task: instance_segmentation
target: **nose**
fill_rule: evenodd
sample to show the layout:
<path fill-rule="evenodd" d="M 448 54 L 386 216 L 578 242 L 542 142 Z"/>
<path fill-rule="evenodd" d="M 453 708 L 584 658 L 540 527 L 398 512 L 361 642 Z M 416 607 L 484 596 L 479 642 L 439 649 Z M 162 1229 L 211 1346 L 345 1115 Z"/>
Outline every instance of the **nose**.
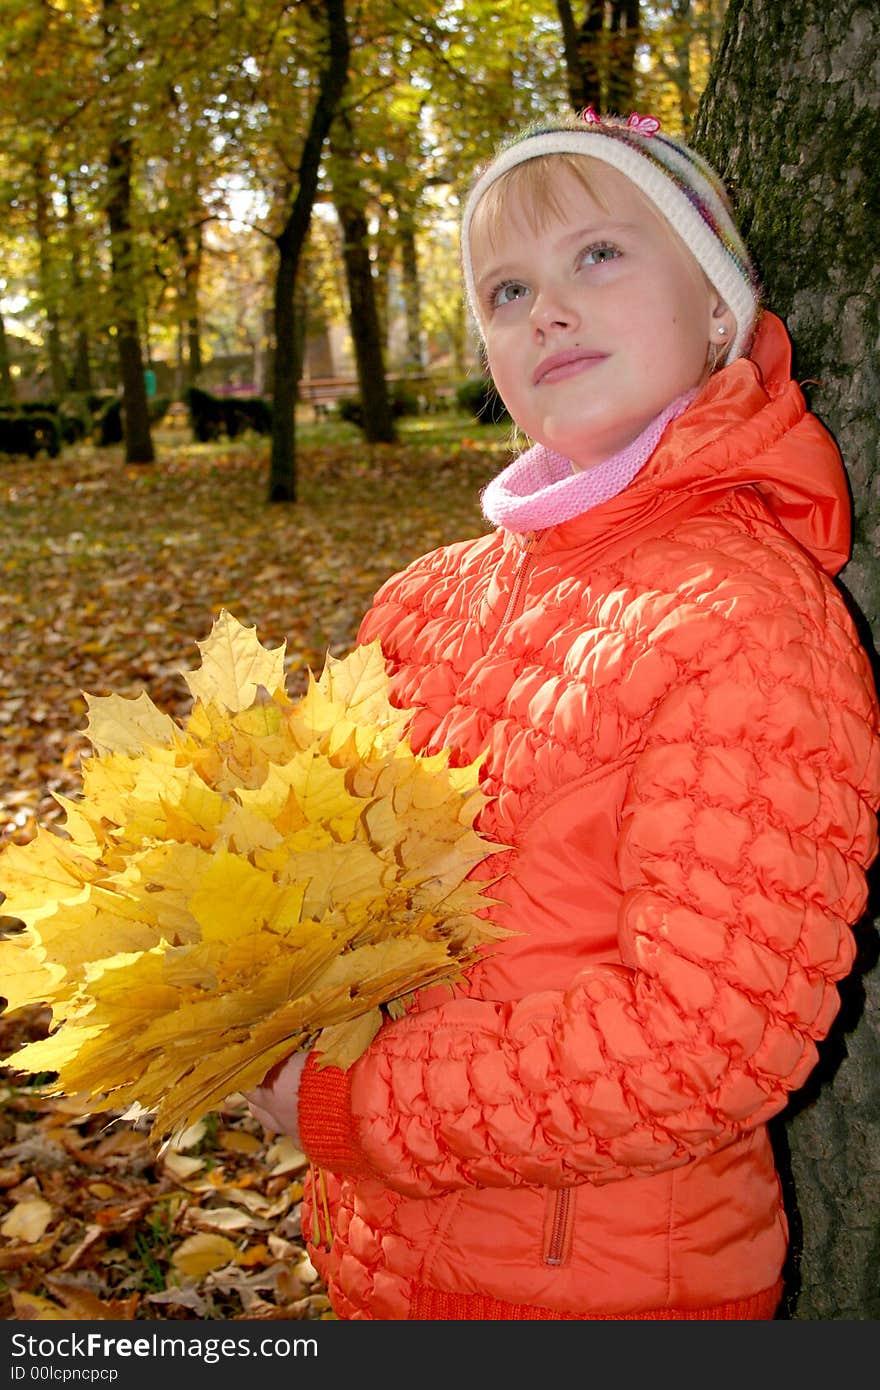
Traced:
<path fill-rule="evenodd" d="M 531 321 L 535 329 L 543 333 L 555 329 L 574 329 L 579 326 L 580 316 L 572 297 L 561 285 L 548 283 L 533 292 L 533 298 L 530 314 Z"/>

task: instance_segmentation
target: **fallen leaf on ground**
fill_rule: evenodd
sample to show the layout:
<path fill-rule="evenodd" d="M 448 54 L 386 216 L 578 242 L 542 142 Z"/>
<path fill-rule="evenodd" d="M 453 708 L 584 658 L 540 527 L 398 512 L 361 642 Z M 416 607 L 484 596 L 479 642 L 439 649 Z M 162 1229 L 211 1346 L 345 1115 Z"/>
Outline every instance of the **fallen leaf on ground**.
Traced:
<path fill-rule="evenodd" d="M 175 1251 L 172 1257 L 172 1265 L 181 1275 L 192 1278 L 198 1278 L 235 1260 L 236 1248 L 234 1244 L 223 1236 L 204 1233 L 200 1233 L 187 1238 Z"/>
<path fill-rule="evenodd" d="M 53 1211 L 51 1205 L 41 1198 L 30 1198 L 17 1203 L 0 1224 L 0 1234 L 8 1238 L 34 1243 L 40 1240 L 53 1219 Z"/>

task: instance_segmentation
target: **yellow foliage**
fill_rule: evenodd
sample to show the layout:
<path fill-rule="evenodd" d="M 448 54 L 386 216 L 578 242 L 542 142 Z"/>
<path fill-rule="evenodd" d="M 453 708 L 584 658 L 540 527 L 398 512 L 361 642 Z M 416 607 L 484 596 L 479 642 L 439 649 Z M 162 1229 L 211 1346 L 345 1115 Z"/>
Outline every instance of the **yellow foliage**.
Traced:
<path fill-rule="evenodd" d="M 95 1111 L 135 1106 L 152 1114 L 154 1139 L 179 1134 L 233 1093 L 258 1084 L 273 1064 L 297 1048 L 316 1045 L 325 1063 L 348 1067 L 363 1053 L 386 1017 L 399 1017 L 414 990 L 456 980 L 501 933 L 486 917 L 489 901 L 469 871 L 500 848 L 477 834 L 473 822 L 484 801 L 478 785 L 479 762 L 450 769 L 447 753 L 418 757 L 407 743 L 408 715 L 389 704 L 390 683 L 378 643 L 361 646 L 343 660 L 331 658 L 300 700 L 289 699 L 284 682 L 284 648 L 267 650 L 225 610 L 200 648 L 202 667 L 186 676 L 194 706 L 182 727 L 141 696 L 88 698 L 90 755 L 84 762 L 80 798 L 62 802 L 66 817 L 63 835 L 41 829 L 31 843 L 0 852 L 0 880 L 5 912 L 25 922 L 25 931 L 0 943 L 0 980 L 11 1009 L 44 1002 L 53 1009 L 54 1032 L 18 1051 L 10 1062 L 20 1071 L 57 1073 L 47 1091 L 80 1096 Z"/>

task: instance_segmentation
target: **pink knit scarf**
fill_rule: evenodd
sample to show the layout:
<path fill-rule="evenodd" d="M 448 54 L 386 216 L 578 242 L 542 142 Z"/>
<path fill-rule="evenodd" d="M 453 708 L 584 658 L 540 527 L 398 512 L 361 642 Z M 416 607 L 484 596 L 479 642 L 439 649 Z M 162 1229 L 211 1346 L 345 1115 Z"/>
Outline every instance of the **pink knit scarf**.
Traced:
<path fill-rule="evenodd" d="M 540 530 L 571 519 L 616 495 L 628 485 L 654 452 L 667 425 L 684 411 L 698 393 L 692 390 L 674 401 L 650 423 L 642 433 L 624 449 L 591 469 L 576 471 L 570 459 L 538 443 L 519 456 L 486 486 L 481 495 L 482 511 L 487 520 L 510 531 Z"/>

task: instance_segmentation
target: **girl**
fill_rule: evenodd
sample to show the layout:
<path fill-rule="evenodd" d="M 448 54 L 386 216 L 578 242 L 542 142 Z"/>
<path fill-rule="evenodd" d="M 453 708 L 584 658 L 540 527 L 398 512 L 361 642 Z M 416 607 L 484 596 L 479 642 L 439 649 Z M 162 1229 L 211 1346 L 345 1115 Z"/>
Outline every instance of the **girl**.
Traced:
<path fill-rule="evenodd" d="M 809 1075 L 840 1003 L 836 984 L 850 969 L 876 838 L 880 783 L 878 712 L 869 663 L 832 578 L 849 556 L 849 501 L 840 454 L 790 378 L 788 337 L 777 317 L 758 310 L 754 274 L 716 176 L 694 152 L 661 134 L 655 119 L 601 120 L 591 111 L 525 132 L 477 177 L 462 215 L 463 278 L 496 385 L 518 427 L 535 443 L 486 488 L 482 503 L 493 532 L 428 554 L 385 583 L 361 628 L 361 640 L 381 639 L 400 706 L 414 708 L 413 745 L 469 761 L 485 750 L 483 831 L 510 848 L 490 860 L 497 919 L 514 933 L 484 957 L 457 992 L 426 991 L 406 1018 L 388 1024 L 348 1073 L 296 1054 L 250 1097 L 263 1123 L 296 1134 L 313 1164 L 312 1194 L 303 1203 L 303 1231 L 341 1319 L 772 1319 L 779 1303 L 788 1231 L 766 1126 Z"/>

